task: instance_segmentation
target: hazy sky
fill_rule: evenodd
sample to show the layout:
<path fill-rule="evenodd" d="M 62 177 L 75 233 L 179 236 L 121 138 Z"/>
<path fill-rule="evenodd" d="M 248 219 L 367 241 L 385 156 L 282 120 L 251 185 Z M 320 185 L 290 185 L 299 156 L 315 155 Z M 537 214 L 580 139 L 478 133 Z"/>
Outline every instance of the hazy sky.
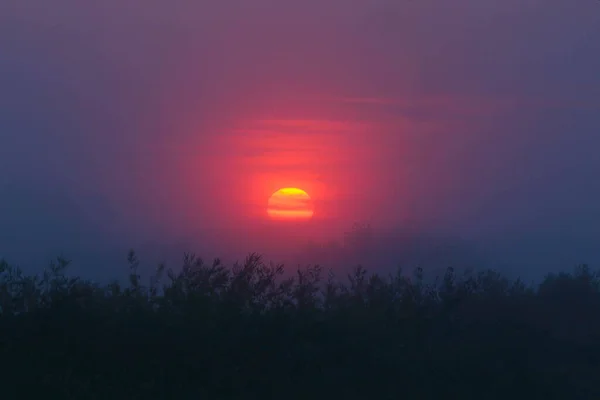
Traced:
<path fill-rule="evenodd" d="M 439 231 L 476 241 L 492 253 L 519 262 L 600 263 L 597 241 L 600 237 L 600 73 L 600 3 L 596 0 L 404 0 L 207 1 L 111 0 L 86 3 L 79 0 L 3 0 L 0 9 L 0 254 L 24 263 L 36 254 L 43 258 L 60 251 L 79 258 L 144 244 L 153 249 L 193 243 L 200 248 L 244 250 L 290 233 L 266 220 L 264 211 L 269 194 L 283 186 L 299 186 L 315 200 L 315 219 L 306 234 L 321 238 L 334 237 L 359 220 L 387 228 L 413 224 L 423 230 Z"/>

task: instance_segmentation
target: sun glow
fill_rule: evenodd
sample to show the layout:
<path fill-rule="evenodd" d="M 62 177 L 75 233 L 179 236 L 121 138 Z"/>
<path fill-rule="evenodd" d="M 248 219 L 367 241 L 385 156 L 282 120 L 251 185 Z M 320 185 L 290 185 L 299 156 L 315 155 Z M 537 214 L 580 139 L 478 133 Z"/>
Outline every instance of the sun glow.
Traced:
<path fill-rule="evenodd" d="M 272 219 L 285 220 L 307 220 L 313 217 L 314 212 L 311 198 L 304 190 L 297 188 L 281 188 L 271 195 L 268 202 L 267 213 Z"/>

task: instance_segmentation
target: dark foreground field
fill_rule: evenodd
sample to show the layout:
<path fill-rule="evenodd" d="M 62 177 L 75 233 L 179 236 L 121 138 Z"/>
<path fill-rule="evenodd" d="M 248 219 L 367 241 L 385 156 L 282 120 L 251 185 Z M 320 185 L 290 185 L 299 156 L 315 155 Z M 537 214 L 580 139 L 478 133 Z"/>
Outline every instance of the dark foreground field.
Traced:
<path fill-rule="evenodd" d="M 583 266 L 571 272 L 547 277 L 538 287 L 507 280 L 495 272 L 462 275 L 450 269 L 434 285 L 424 284 L 421 271 L 389 277 L 371 275 L 358 267 L 353 274 L 338 281 L 316 267 L 298 271 L 294 279 L 283 279 L 281 267 L 268 265 L 255 255 L 231 269 L 216 264 L 205 265 L 189 255 L 177 274 L 159 269 L 148 286 L 140 281 L 135 254 L 130 254 L 131 282 L 125 286 L 114 284 L 103 287 L 65 276 L 66 261 L 58 259 L 42 277 L 26 277 L 5 263 L 0 264 L 0 363 L 0 399 L 440 399 L 600 399 L 600 276 Z"/>

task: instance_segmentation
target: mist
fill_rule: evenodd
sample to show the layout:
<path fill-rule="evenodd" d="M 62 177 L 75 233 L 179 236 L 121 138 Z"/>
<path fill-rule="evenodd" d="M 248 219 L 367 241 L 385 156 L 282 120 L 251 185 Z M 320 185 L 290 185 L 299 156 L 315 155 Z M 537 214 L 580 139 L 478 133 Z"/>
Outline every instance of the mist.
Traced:
<path fill-rule="evenodd" d="M 583 262 L 598 266 L 600 158 L 596 157 L 600 126 L 600 15 L 597 2 L 456 0 L 415 2 L 312 0 L 293 5 L 269 0 L 216 2 L 110 0 L 95 4 L 74 1 L 8 0 L 0 8 L 0 257 L 38 269 L 57 253 L 69 256 L 82 274 L 103 279 L 117 274 L 129 248 L 134 248 L 152 265 L 164 259 L 178 260 L 182 251 L 234 260 L 253 250 L 289 262 L 316 262 L 319 254 L 335 268 L 345 260 L 344 235 L 356 222 L 370 224 L 376 233 L 353 260 L 378 268 L 381 263 L 483 265 L 530 278 Z M 315 216 L 310 224 L 281 226 L 267 220 L 264 210 L 269 195 L 282 186 L 302 186 L 315 200 Z M 305 248 L 308 242 L 329 248 L 323 254 Z"/>

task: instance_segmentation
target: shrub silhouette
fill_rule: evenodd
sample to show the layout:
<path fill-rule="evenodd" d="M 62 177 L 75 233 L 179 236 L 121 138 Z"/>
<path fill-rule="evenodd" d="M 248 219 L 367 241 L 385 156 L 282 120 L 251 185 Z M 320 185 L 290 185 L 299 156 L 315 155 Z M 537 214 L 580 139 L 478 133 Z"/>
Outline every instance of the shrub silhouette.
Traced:
<path fill-rule="evenodd" d="M 536 287 L 506 279 L 495 271 L 457 273 L 452 267 L 434 282 L 426 282 L 421 268 L 408 275 L 400 270 L 392 276 L 372 275 L 359 265 L 343 280 L 317 266 L 299 268 L 294 276 L 286 277 L 283 266 L 266 263 L 258 254 L 251 254 L 241 263 L 226 268 L 218 259 L 209 264 L 192 254 L 184 254 L 182 267 L 177 273 L 161 264 L 145 286 L 138 271 L 140 262 L 133 250 L 127 257 L 130 271 L 128 284 L 115 282 L 102 286 L 66 275 L 69 261 L 58 257 L 40 276 L 28 276 L 4 261 L 0 261 L 0 349 L 2 394 L 6 399 L 52 398 L 71 399 L 268 399 L 272 398 L 419 399 L 459 398 L 464 399 L 599 399 L 600 389 L 600 274 L 583 265 L 571 272 L 548 276 Z"/>

